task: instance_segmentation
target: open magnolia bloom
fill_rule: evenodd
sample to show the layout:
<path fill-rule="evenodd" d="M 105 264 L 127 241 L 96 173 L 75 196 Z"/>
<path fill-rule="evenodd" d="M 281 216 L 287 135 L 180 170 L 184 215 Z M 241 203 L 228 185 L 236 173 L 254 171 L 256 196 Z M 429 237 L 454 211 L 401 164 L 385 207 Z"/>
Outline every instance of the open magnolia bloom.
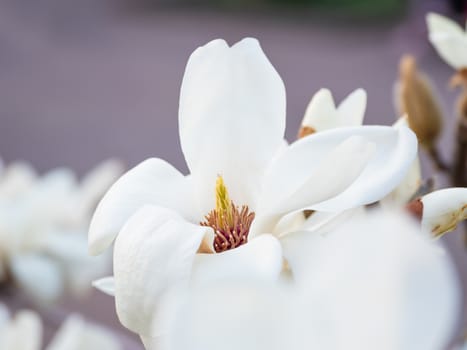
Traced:
<path fill-rule="evenodd" d="M 122 167 L 119 162 L 110 160 L 97 167 L 78 182 L 73 172 L 64 168 L 55 169 L 39 177 L 29 164 L 17 162 L 7 166 L 0 174 L 0 284 L 14 284 L 36 301 L 41 302 L 49 302 L 60 296 L 67 289 L 78 295 L 88 290 L 92 280 L 107 273 L 109 266 L 109 258 L 104 256 L 97 258 L 89 257 L 87 249 L 87 231 L 91 215 L 98 201 L 103 194 L 122 172 Z"/>
<path fill-rule="evenodd" d="M 81 317 L 77 315 L 72 315 L 67 318 L 53 338 L 45 349 L 48 350 L 80 350 L 84 349 L 89 350 L 120 350 L 122 347 L 114 336 L 107 330 L 101 327 L 87 322 Z M 43 324 L 38 314 L 32 311 L 25 310 L 17 312 L 15 316 L 11 319 L 7 309 L 0 303 L 0 349 L 11 350 L 41 350 L 43 341 Z"/>
<path fill-rule="evenodd" d="M 320 89 L 312 98 L 306 110 L 299 133 L 299 138 L 306 136 L 315 132 L 331 129 L 338 127 L 351 126 L 359 126 L 362 124 L 366 107 L 367 96 L 365 90 L 361 89 L 357 89 L 350 94 L 336 107 L 331 91 L 327 89 Z"/>
<path fill-rule="evenodd" d="M 467 69 L 467 34 L 465 30 L 455 22 L 448 18 L 435 13 L 429 13 L 427 16 L 427 22 L 429 33 L 429 39 L 442 59 L 452 67 L 458 71 L 462 71 L 463 69 Z"/>
<path fill-rule="evenodd" d="M 283 244 L 292 257 L 289 261 L 303 277 L 301 284 L 290 284 L 288 280 L 274 285 L 248 280 L 234 284 L 220 284 L 214 280 L 211 285 L 193 290 L 175 319 L 165 348 L 172 350 L 238 350 L 303 350 L 313 349 L 328 350 L 444 350 L 453 337 L 459 314 L 460 301 L 459 284 L 453 264 L 443 246 L 421 234 L 416 224 L 400 213 L 374 213 L 361 220 L 352 220 L 325 238 L 305 233 L 306 240 L 291 235 Z"/>
<path fill-rule="evenodd" d="M 414 134 L 407 128 L 396 129 L 382 126 L 351 127 L 325 131 L 302 138 L 289 146 L 284 144 L 285 114 L 285 89 L 282 81 L 255 39 L 247 38 L 230 47 L 222 40 L 215 40 L 196 50 L 188 61 L 181 89 L 179 115 L 180 143 L 191 174 L 185 177 L 165 161 L 155 158 L 146 160 L 121 177 L 110 189 L 97 207 L 90 227 L 89 246 L 91 253 L 99 254 L 114 241 L 114 276 L 96 282 L 97 287 L 115 296 L 117 313 L 123 325 L 145 337 L 156 337 L 165 333 L 179 301 L 177 294 L 190 286 L 216 281 L 243 278 L 266 281 L 276 280 L 284 265 L 280 240 L 290 235 L 294 225 L 283 225 L 285 219 L 306 209 L 321 212 L 340 212 L 376 201 L 384 197 L 402 181 L 416 154 L 417 144 Z"/>

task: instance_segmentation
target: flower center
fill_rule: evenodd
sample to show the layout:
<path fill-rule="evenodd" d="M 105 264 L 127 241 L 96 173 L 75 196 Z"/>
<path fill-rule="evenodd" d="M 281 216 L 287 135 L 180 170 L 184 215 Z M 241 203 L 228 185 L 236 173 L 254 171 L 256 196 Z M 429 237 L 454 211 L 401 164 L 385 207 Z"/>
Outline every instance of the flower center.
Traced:
<path fill-rule="evenodd" d="M 209 212 L 205 217 L 205 221 L 201 222 L 200 225 L 213 228 L 215 235 L 213 247 L 217 253 L 236 248 L 241 245 L 247 243 L 250 227 L 255 217 L 255 213 L 249 211 L 248 206 L 244 205 L 240 207 L 235 205 L 230 198 L 222 177 L 218 176 L 216 183 L 216 208 Z"/>

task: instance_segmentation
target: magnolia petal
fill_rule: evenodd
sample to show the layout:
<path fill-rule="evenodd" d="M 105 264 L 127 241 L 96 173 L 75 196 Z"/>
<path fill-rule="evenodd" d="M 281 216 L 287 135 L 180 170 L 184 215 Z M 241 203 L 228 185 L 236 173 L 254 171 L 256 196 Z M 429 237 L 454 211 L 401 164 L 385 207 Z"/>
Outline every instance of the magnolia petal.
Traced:
<path fill-rule="evenodd" d="M 358 207 L 344 211 L 335 213 L 327 212 L 314 212 L 305 222 L 302 226 L 300 230 L 305 230 L 316 235 L 316 234 L 323 235 L 330 233 L 336 229 L 342 224 L 350 219 L 354 219 L 358 217 L 363 217 L 366 213 L 364 207 Z"/>
<path fill-rule="evenodd" d="M 282 217 L 275 226 L 272 232 L 276 237 L 278 237 L 288 232 L 297 231 L 301 229 L 307 220 L 303 211 L 299 211 L 297 212 L 293 212 L 289 214 Z M 250 234 L 248 238 L 253 238 Z"/>
<path fill-rule="evenodd" d="M 358 126 L 362 125 L 366 108 L 367 100 L 367 95 L 365 90 L 360 88 L 361 89 L 357 89 L 351 93 L 342 101 L 338 107 L 337 111 L 338 115 L 339 123 L 341 127 L 348 126 Z"/>
<path fill-rule="evenodd" d="M 321 131 L 340 127 L 353 126 L 358 126 L 362 124 L 366 107 L 366 92 L 362 89 L 358 89 L 354 91 L 345 98 L 337 108 L 336 106 L 332 94 L 328 89 L 321 89 L 314 95 L 307 108 L 302 124 L 303 127 L 308 127 L 315 131 Z"/>
<path fill-rule="evenodd" d="M 393 191 L 380 201 L 381 204 L 386 207 L 399 207 L 405 205 L 416 193 L 419 189 L 422 183 L 422 178 L 420 160 L 417 154 L 414 160 L 406 175 L 402 181 Z M 408 127 L 408 119 L 406 115 L 404 115 L 397 120 L 392 126 L 397 129 L 404 127 Z"/>
<path fill-rule="evenodd" d="M 192 278 L 192 284 L 197 286 L 201 285 L 224 282 L 235 280 L 250 280 L 273 281 L 277 279 L 280 273 L 282 266 L 282 251 L 279 241 L 271 235 L 267 234 L 263 234 L 251 240 L 247 243 L 237 248 L 216 254 L 198 254 L 195 259 Z"/>
<path fill-rule="evenodd" d="M 76 264 L 81 264 L 83 260 L 90 258 L 87 249 L 87 245 L 86 232 L 80 231 L 51 231 L 46 236 L 42 242 L 41 250 L 54 257 L 62 261 L 69 261 Z"/>
<path fill-rule="evenodd" d="M 10 262 L 10 268 L 14 279 L 23 290 L 31 297 L 40 302 L 51 302 L 56 299 L 62 294 L 64 289 L 62 272 L 56 261 L 44 256 L 30 254 L 28 255 L 19 255 L 12 256 Z"/>
<path fill-rule="evenodd" d="M 43 331 L 42 323 L 38 315 L 31 311 L 22 310 L 18 312 L 10 322 L 4 325 L 3 329 L 0 329 L 0 349 L 23 350 L 40 350 L 42 342 L 42 329 Z"/>
<path fill-rule="evenodd" d="M 449 18 L 436 13 L 430 12 L 432 13 L 428 13 L 426 17 L 429 31 L 436 33 L 443 33 L 456 36 L 460 36 L 464 35 L 464 29 L 458 24 L 454 21 Z"/>
<path fill-rule="evenodd" d="M 214 207 L 214 189 L 217 175 L 222 175 L 234 202 L 248 205 L 254 209 L 255 195 L 265 168 L 282 144 L 285 127 L 285 90 L 282 80 L 263 52 L 257 40 L 247 37 L 230 48 L 224 40 L 214 40 L 194 51 L 187 64 L 181 89 L 179 115 L 179 129 L 182 150 L 194 180 L 201 212 L 206 213 Z"/>
<path fill-rule="evenodd" d="M 343 230 L 343 228 L 355 220 L 362 218 L 366 215 L 365 210 L 361 207 L 337 213 L 315 212 L 305 221 L 300 230 L 284 232 L 279 238 L 283 251 L 283 255 L 290 273 L 293 277 L 295 282 L 300 283 L 306 283 L 310 280 L 309 271 L 309 260 L 311 255 L 318 255 L 320 250 L 328 236 Z"/>
<path fill-rule="evenodd" d="M 310 174 L 310 178 L 301 186 L 288 198 L 284 202 L 288 206 L 283 209 L 285 212 L 305 208 L 311 203 L 318 203 L 331 197 L 343 191 L 351 185 L 359 176 L 365 168 L 373 155 L 375 148 L 373 144 L 357 136 L 353 136 L 340 144 L 331 151 L 324 160 L 319 163 L 317 168 L 314 173 Z M 332 194 L 328 191 L 332 187 Z M 333 185 L 329 186 L 330 182 Z"/>
<path fill-rule="evenodd" d="M 320 249 L 323 242 L 326 238 L 308 231 L 296 231 L 279 237 L 283 252 L 283 256 L 287 264 L 287 270 L 292 276 L 297 285 L 307 282 L 309 277 L 308 268 L 309 255 L 313 254 Z"/>
<path fill-rule="evenodd" d="M 416 193 L 422 183 L 420 162 L 418 155 L 413 162 L 407 174 L 401 183 L 389 194 L 379 202 L 384 206 L 392 206 L 399 207 L 405 205 Z"/>
<path fill-rule="evenodd" d="M 392 191 L 403 179 L 407 173 L 415 158 L 417 153 L 417 139 L 413 132 L 407 128 L 403 127 L 397 130 L 389 127 L 361 127 L 369 132 L 366 133 L 368 140 L 376 143 L 376 151 L 370 162 L 358 179 L 349 187 L 344 191 L 335 197 L 319 204 L 310 206 L 311 210 L 337 212 L 378 201 Z M 354 129 L 356 134 L 359 134 L 358 129 Z"/>
<path fill-rule="evenodd" d="M 30 164 L 23 162 L 16 162 L 9 165 L 5 168 L 1 174 L 0 179 L 0 198 L 8 197 L 6 198 L 12 198 L 22 194 L 29 190 L 33 185 L 37 179 L 37 175 L 35 170 Z"/>
<path fill-rule="evenodd" d="M 304 118 L 302 122 L 302 126 L 311 128 L 316 131 L 320 131 L 337 127 L 338 119 L 338 115 L 333 97 L 331 91 L 327 89 L 321 89 L 315 93 L 306 109 Z"/>
<path fill-rule="evenodd" d="M 463 29 L 455 22 L 441 15 L 433 13 L 429 13 L 426 18 L 429 32 L 429 39 L 440 56 L 451 66 L 456 69 L 467 68 L 467 36 Z"/>
<path fill-rule="evenodd" d="M 296 338 L 287 331 L 295 320 L 287 317 L 287 313 L 290 302 L 280 290 L 276 284 L 265 284 L 258 281 L 250 281 L 245 283 L 218 284 L 208 288 L 198 288 L 191 292 L 187 303 L 183 304 L 183 309 L 178 313 L 176 321 L 169 335 L 168 349 L 179 350 L 239 350 L 279 350 L 288 349 L 299 350 L 303 348 L 295 346 Z"/>
<path fill-rule="evenodd" d="M 111 266 L 111 252 L 106 252 L 98 256 L 90 256 L 87 247 L 87 243 L 86 232 L 80 231 L 60 231 L 49 233 L 43 243 L 41 250 L 58 261 L 62 268 L 67 288 L 76 296 L 82 296 L 89 291 L 93 280 L 108 273 Z"/>
<path fill-rule="evenodd" d="M 167 349 L 166 338 L 165 336 L 153 337 L 142 336 L 140 337 L 145 349 L 148 350 L 162 350 Z"/>
<path fill-rule="evenodd" d="M 436 236 L 438 236 L 455 229 L 458 223 L 463 220 L 467 219 L 467 188 L 450 188 L 436 191 L 422 197 L 421 200 L 423 204 L 422 227 Z"/>
<path fill-rule="evenodd" d="M 141 163 L 122 176 L 109 190 L 98 205 L 91 222 L 89 234 L 89 250 L 91 254 L 96 255 L 100 253 L 111 244 L 128 218 L 144 205 L 149 204 L 158 205 L 176 210 L 189 218 L 189 204 L 190 200 L 187 179 L 171 165 L 163 160 L 155 158 L 151 158 Z"/>
<path fill-rule="evenodd" d="M 45 350 L 79 350 L 83 349 L 90 350 L 99 350 L 103 349 L 110 350 L 119 350 L 123 348 L 112 333 L 102 327 L 85 322 L 83 318 L 77 315 L 70 315 L 62 325 L 49 345 Z"/>
<path fill-rule="evenodd" d="M 92 282 L 93 287 L 110 296 L 115 296 L 115 280 L 113 276 L 109 276 L 97 280 Z"/>
<path fill-rule="evenodd" d="M 293 144 L 275 160 L 264 179 L 257 215 L 264 215 L 268 213 L 278 213 L 285 214 L 293 210 L 298 210 L 334 197 L 344 191 L 360 174 L 365 168 L 374 147 L 372 143 L 378 141 L 372 134 L 381 134 L 386 135 L 386 139 L 393 135 L 387 135 L 390 128 L 360 127 L 362 128 L 342 128 L 315 134 L 297 141 Z M 381 153 L 376 155 L 381 157 Z M 374 139 L 369 141 L 370 137 Z"/>
<path fill-rule="evenodd" d="M 315 322 L 303 322 L 311 331 L 327 320 L 326 327 L 320 327 L 319 339 L 326 339 L 329 346 L 317 346 L 322 350 L 347 349 L 382 349 L 387 350 L 398 349 L 402 350 L 423 349 L 435 350 L 444 348 L 451 337 L 459 312 L 459 286 L 452 261 L 443 249 L 433 241 L 420 234 L 416 225 L 401 215 L 378 215 L 368 216 L 363 220 L 350 223 L 324 240 L 320 248 L 313 250 L 313 254 L 309 254 L 304 246 L 301 251 L 309 257 L 306 263 L 311 278 L 308 288 L 304 288 L 303 299 L 313 310 L 311 318 Z"/>
<path fill-rule="evenodd" d="M 189 282 L 196 253 L 206 232 L 209 228 L 191 224 L 183 220 L 177 213 L 164 208 L 153 206 L 145 206 L 139 210 L 128 220 L 115 241 L 114 258 L 115 297 L 117 313 L 122 324 L 131 330 L 145 336 L 157 336 L 165 332 L 178 302 L 177 298 L 178 290 L 183 289 Z"/>

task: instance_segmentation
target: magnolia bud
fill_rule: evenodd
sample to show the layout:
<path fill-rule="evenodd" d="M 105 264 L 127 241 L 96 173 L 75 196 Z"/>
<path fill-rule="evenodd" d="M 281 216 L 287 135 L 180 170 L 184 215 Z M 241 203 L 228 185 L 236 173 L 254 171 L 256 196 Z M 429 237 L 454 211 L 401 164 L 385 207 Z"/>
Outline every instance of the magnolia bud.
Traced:
<path fill-rule="evenodd" d="M 420 144 L 424 147 L 428 149 L 432 148 L 442 129 L 442 114 L 432 86 L 427 76 L 423 73 L 418 71 L 415 58 L 409 55 L 404 55 L 400 61 L 398 89 L 396 97 L 400 108 L 400 114 L 406 114 L 408 119 L 408 123 L 410 127 L 416 134 Z"/>

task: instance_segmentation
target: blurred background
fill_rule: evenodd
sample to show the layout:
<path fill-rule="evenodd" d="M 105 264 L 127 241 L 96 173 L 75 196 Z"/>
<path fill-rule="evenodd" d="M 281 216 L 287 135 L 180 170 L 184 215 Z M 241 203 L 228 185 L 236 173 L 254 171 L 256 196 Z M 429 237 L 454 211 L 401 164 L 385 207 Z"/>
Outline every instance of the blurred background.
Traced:
<path fill-rule="evenodd" d="M 177 123 L 179 88 L 188 56 L 197 47 L 219 36 L 231 44 L 246 36 L 256 37 L 285 82 L 288 101 L 287 139 L 294 139 L 309 99 L 321 87 L 331 88 L 337 101 L 360 86 L 368 91 L 367 124 L 392 124 L 396 118 L 392 94 L 399 58 L 406 53 L 415 54 L 421 68 L 431 76 L 441 96 L 446 119 L 441 152 L 446 157 L 451 156 L 453 143 L 456 93 L 448 89 L 448 81 L 453 72 L 438 56 L 427 41 L 425 18 L 427 12 L 434 11 L 465 20 L 466 1 L 431 0 L 135 0 L 0 0 L 0 155 L 6 163 L 20 159 L 29 161 L 41 171 L 58 166 L 68 166 L 82 174 L 105 158 L 118 157 L 130 167 L 150 156 L 158 156 L 167 160 L 183 171 L 187 170 L 179 145 Z M 85 301 L 64 300 L 60 311 L 79 310 L 91 319 L 105 324 L 121 334 L 128 349 L 140 349 L 139 343 L 120 326 L 116 318 L 112 299 L 96 292 Z M 467 283 L 467 255 L 459 231 L 443 238 L 455 258 L 465 287 Z M 14 308 L 22 305 L 13 295 L 7 301 Z M 427 177 L 433 170 L 425 159 L 424 167 Z M 467 328 L 463 319 L 458 330 Z"/>

